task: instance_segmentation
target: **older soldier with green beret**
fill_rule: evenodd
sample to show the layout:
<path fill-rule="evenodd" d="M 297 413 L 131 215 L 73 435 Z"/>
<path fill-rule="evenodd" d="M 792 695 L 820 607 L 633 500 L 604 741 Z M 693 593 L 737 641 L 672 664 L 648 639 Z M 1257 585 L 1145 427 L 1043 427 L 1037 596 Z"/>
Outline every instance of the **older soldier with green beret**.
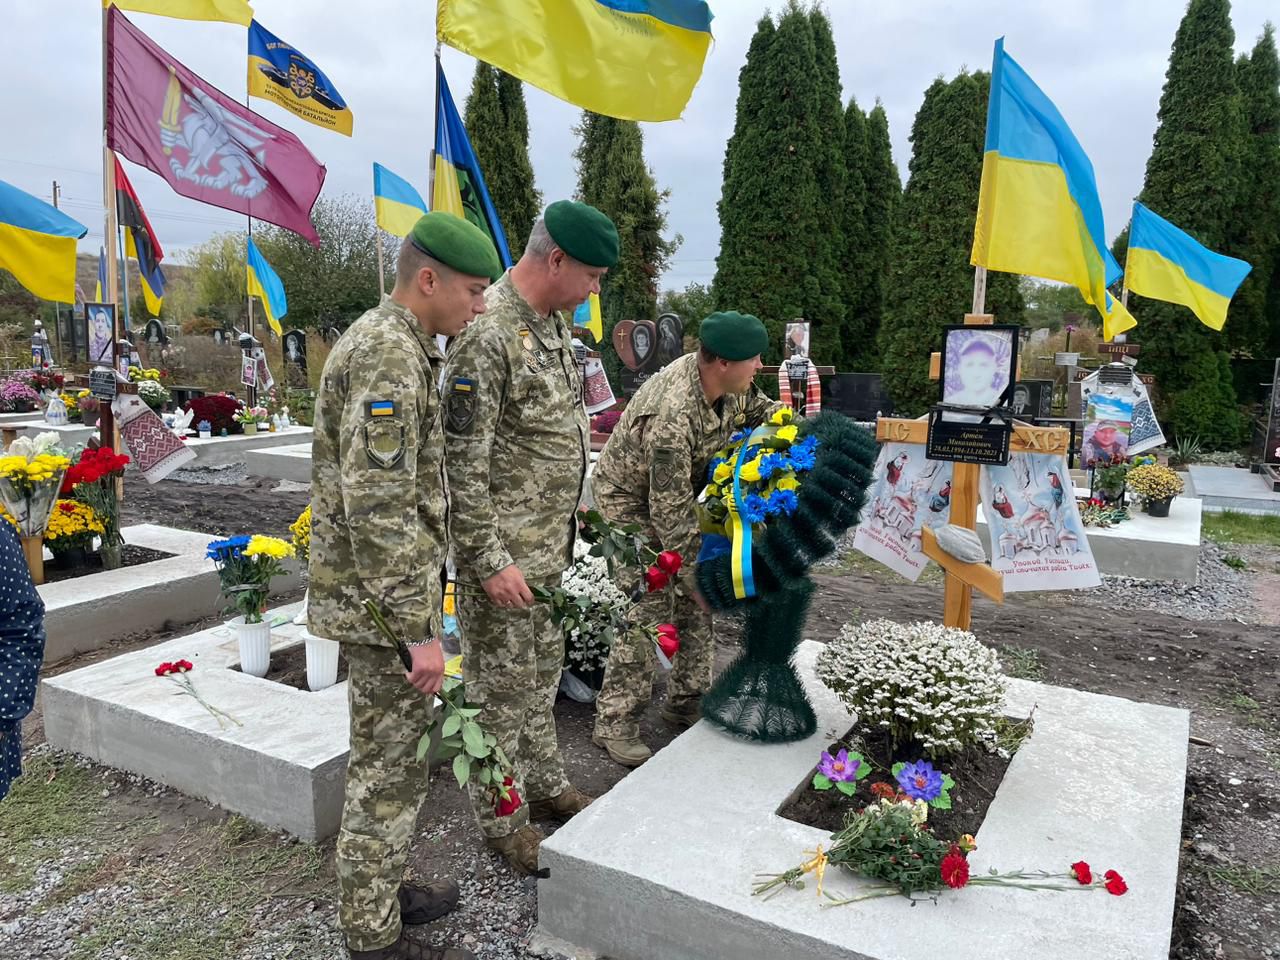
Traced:
<path fill-rule="evenodd" d="M 662 549 L 678 552 L 685 561 L 673 592 L 650 593 L 635 609 L 635 622 L 674 622 L 682 642 L 668 681 L 667 701 L 661 717 L 680 728 L 692 726 L 700 717 L 700 698 L 711 686 L 714 655 L 711 616 L 695 585 L 694 569 L 701 538 L 693 504 L 707 481 L 707 470 L 714 453 L 728 443 L 732 432 L 756 427 L 783 405 L 768 399 L 752 382 L 769 343 L 765 327 L 757 317 L 726 311 L 707 316 L 699 326 L 699 351 L 681 357 L 644 383 L 627 406 L 599 458 L 592 477 L 592 490 L 598 510 L 611 522 L 640 524 Z M 652 639 L 642 630 L 634 628 L 612 646 L 599 698 L 593 739 L 616 763 L 636 768 L 653 754 L 640 738 L 640 720 L 651 697 L 655 658 Z"/>
<path fill-rule="evenodd" d="M 487 313 L 451 344 L 444 385 L 446 464 L 451 503 L 450 530 L 459 581 L 457 605 L 468 697 L 483 709 L 479 718 L 514 763 L 517 790 L 531 802 L 508 818 L 497 818 L 477 786 L 472 789 L 473 807 L 488 846 L 504 855 L 519 872 L 535 872 L 542 834 L 529 819 L 568 819 L 586 806 L 591 799 L 568 783 L 558 745 L 553 710 L 564 657 L 564 638 L 545 604 L 535 603 L 529 585 L 556 586 L 570 563 L 589 454 L 589 429 L 569 322 L 563 315 L 600 290 L 600 281 L 618 257 L 618 233 L 603 213 L 585 204 L 559 200 L 535 224 L 521 260 L 486 292 Z"/>
<path fill-rule="evenodd" d="M 446 559 L 446 520 L 439 380 L 444 361 L 434 337 L 456 335 L 485 310 L 484 291 L 501 270 L 493 244 L 474 224 L 440 211 L 422 216 L 399 249 L 394 290 L 344 332 L 326 361 L 315 408 L 310 569 L 309 628 L 317 635 L 340 641 L 349 668 L 350 748 L 342 823 L 335 854 L 340 894 L 339 920 L 351 957 L 371 959 L 466 960 L 475 956 L 468 950 L 431 948 L 408 938 L 401 925 L 424 924 L 449 912 L 458 902 L 458 886 L 450 880 L 420 886 L 404 883 L 402 873 L 428 781 L 427 767 L 415 757 L 416 743 L 429 724 L 431 700 L 442 684 L 442 572 Z M 395 649 L 375 630 L 362 606 L 365 600 L 375 601 L 410 648 L 413 668 L 406 673 Z"/>

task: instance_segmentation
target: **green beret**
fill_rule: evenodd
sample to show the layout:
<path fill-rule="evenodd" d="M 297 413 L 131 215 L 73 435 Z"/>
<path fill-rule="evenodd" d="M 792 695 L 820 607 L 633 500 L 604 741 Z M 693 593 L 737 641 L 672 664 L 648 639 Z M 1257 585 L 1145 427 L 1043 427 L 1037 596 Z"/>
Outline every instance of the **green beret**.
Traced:
<path fill-rule="evenodd" d="M 568 255 L 590 267 L 611 268 L 617 263 L 619 256 L 619 238 L 617 230 L 610 218 L 597 209 L 584 203 L 562 200 L 551 204 L 544 213 L 544 221 L 551 238 Z"/>
<path fill-rule="evenodd" d="M 698 337 L 703 346 L 719 357 L 731 361 L 747 360 L 764 353 L 769 347 L 769 337 L 764 325 L 756 316 L 732 311 L 712 313 L 701 322 Z"/>
<path fill-rule="evenodd" d="M 418 219 L 407 239 L 416 249 L 461 274 L 495 280 L 502 275 L 503 270 L 493 243 L 487 235 L 470 221 L 443 211 L 433 211 Z"/>

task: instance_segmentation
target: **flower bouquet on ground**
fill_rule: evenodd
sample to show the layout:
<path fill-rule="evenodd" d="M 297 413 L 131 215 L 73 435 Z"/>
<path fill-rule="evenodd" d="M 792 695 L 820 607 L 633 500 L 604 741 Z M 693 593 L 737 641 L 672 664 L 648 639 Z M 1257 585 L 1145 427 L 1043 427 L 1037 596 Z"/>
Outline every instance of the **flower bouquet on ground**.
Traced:
<path fill-rule="evenodd" d="M 614 640 L 627 629 L 627 614 L 633 603 L 610 576 L 604 558 L 590 555 L 590 545 L 583 539 L 574 543 L 575 563 L 563 574 L 561 586 L 565 600 L 555 609 L 565 637 L 565 666 L 594 690 L 599 690 L 601 676 Z"/>
<path fill-rule="evenodd" d="M 105 527 L 93 508 L 86 504 L 75 500 L 63 499 L 57 501 L 49 519 L 44 538 L 45 544 L 53 554 L 55 567 L 66 569 L 84 565 L 88 554 L 92 552 L 94 539 L 105 534 Z"/>
<path fill-rule="evenodd" d="M 233 419 L 241 425 L 242 430 L 246 433 L 256 433 L 260 427 L 268 423 L 270 418 L 270 414 L 265 407 L 257 406 L 242 408 L 234 414 Z"/>
<path fill-rule="evenodd" d="M 1152 463 L 1136 466 L 1130 470 L 1126 479 L 1129 486 L 1143 499 L 1147 512 L 1154 516 L 1162 516 L 1167 517 L 1172 500 L 1184 491 L 1184 483 L 1180 475 L 1170 468 Z"/>
<path fill-rule="evenodd" d="M 98 424 L 101 413 L 101 401 L 86 390 L 82 390 L 78 395 L 76 402 L 78 413 L 81 421 L 85 426 L 92 427 Z"/>
<path fill-rule="evenodd" d="M 219 727 L 225 729 L 227 721 L 240 727 L 244 725 L 240 721 L 218 708 L 211 705 L 197 692 L 189 675 L 194 668 L 191 661 L 182 659 L 172 662 L 163 662 L 154 669 L 155 676 L 167 679 L 179 688 L 179 696 L 184 694 L 193 698 L 218 721 Z"/>
<path fill-rule="evenodd" d="M 57 436 L 51 432 L 40 434 L 34 440 L 22 436 L 11 444 L 7 453 L 0 456 L 0 503 L 14 520 L 21 538 L 32 577 L 37 584 L 44 582 L 42 540 L 60 488 L 64 472 L 71 463 L 57 446 Z"/>
<path fill-rule="evenodd" d="M 35 410 L 40 401 L 40 395 L 27 383 L 16 377 L 11 377 L 0 383 L 0 412 L 27 412 Z"/>
<path fill-rule="evenodd" d="M 232 608 L 241 614 L 233 623 L 239 641 L 242 671 L 255 676 L 264 676 L 269 668 L 270 624 L 264 622 L 263 616 L 270 593 L 271 579 L 283 572 L 283 560 L 294 555 L 294 548 L 289 542 L 275 537 L 253 535 L 235 537 L 210 543 L 206 555 L 214 561 L 219 574 L 221 590 Z"/>
<path fill-rule="evenodd" d="M 123 476 L 124 468 L 130 461 L 129 455 L 115 454 L 109 447 L 89 447 L 82 450 L 77 461 L 67 469 L 60 492 L 90 507 L 102 525 L 101 538 L 101 553 L 104 569 L 117 569 L 121 564 L 120 549 L 124 542 L 119 525 L 119 506 L 116 481 Z"/>

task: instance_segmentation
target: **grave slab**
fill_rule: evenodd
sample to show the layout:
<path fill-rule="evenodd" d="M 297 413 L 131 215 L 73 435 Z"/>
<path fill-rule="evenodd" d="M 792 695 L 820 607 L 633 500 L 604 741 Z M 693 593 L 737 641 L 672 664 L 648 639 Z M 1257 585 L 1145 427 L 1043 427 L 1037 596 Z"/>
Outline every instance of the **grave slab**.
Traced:
<path fill-rule="evenodd" d="M 1191 465 L 1188 469 L 1190 479 L 1188 495 L 1201 498 L 1204 511 L 1219 512 L 1226 510 L 1254 513 L 1280 513 L 1280 492 L 1273 491 L 1269 482 L 1261 475 L 1242 468 Z"/>
<path fill-rule="evenodd" d="M 42 699 L 46 737 L 54 746 L 86 755 L 100 763 L 137 773 L 275 828 L 314 842 L 336 833 L 340 822 L 347 756 L 349 719 L 346 682 L 312 693 L 240 673 L 236 639 L 230 627 L 220 626 L 129 653 L 42 681 Z M 172 682 L 153 676 L 156 664 L 182 658 L 193 661 L 192 682 L 201 696 L 242 723 L 222 726 L 190 696 L 178 695 Z M 289 622 L 301 604 L 292 604 L 269 612 L 268 619 L 286 621 L 273 629 L 272 654 L 302 643 L 301 628 Z"/>
<path fill-rule="evenodd" d="M 1131 889 L 1122 899 L 1097 891 L 1056 893 L 974 886 L 916 906 L 897 896 L 824 909 L 810 880 L 803 891 L 784 891 L 768 901 L 750 896 L 754 874 L 779 872 L 803 862 L 828 833 L 779 818 L 776 812 L 812 773 L 821 749 L 851 726 L 849 713 L 812 673 L 820 644 L 806 641 L 798 650 L 797 663 L 818 714 L 818 733 L 799 744 L 761 745 L 728 738 L 703 720 L 543 842 L 539 862 L 551 875 L 539 883 L 539 942 L 580 951 L 570 955 L 628 960 L 922 960 L 982 960 L 1017 957 L 1069 960 L 1096 953 L 1128 960 L 1164 960 L 1168 956 L 1177 875 L 1189 716 L 1185 711 L 1015 680 L 1010 680 L 1006 710 L 1022 717 L 1036 706 L 1035 731 L 1015 756 L 980 829 L 970 861 L 975 874 L 992 867 L 1065 872 L 1076 859 L 1122 872 Z M 826 874 L 825 889 L 838 896 L 854 896 L 870 885 L 833 867 Z"/>
<path fill-rule="evenodd" d="M 250 435 L 241 434 L 224 437 L 216 436 L 206 439 L 191 437 L 186 440 L 186 445 L 196 453 L 197 460 L 187 467 L 211 466 L 246 461 L 247 453 L 252 450 L 304 444 L 309 445 L 313 434 L 313 428 L 305 426 L 293 426 L 275 433 L 261 432 Z"/>
<path fill-rule="evenodd" d="M 251 475 L 310 484 L 312 467 L 311 442 L 282 446 L 257 448 L 246 451 L 244 456 L 247 472 Z"/>
<path fill-rule="evenodd" d="M 1202 502 L 1192 497 L 1183 496 L 1174 499 L 1168 518 L 1154 518 L 1130 506 L 1130 520 L 1108 528 L 1086 527 L 1086 533 L 1097 564 L 1102 574 L 1159 580 L 1176 580 L 1191 584 L 1197 583 L 1202 516 Z M 982 509 L 979 505 L 977 529 L 985 545 L 989 547 L 989 534 Z"/>
<path fill-rule="evenodd" d="M 46 423 L 42 419 L 9 425 L 17 428 L 19 437 L 25 436 L 34 439 L 37 435 L 48 432 L 58 434 L 60 446 L 68 453 L 86 446 L 89 438 L 98 434 L 98 427 L 87 427 L 79 423 L 54 426 Z"/>
<path fill-rule="evenodd" d="M 186 624 L 221 612 L 225 607 L 215 566 L 205 555 L 211 535 L 148 524 L 124 527 L 121 531 L 127 543 L 174 555 L 165 559 L 42 585 L 37 588 L 45 604 L 46 662 L 53 662 L 103 646 L 133 634 L 159 629 L 166 623 Z M 273 580 L 273 592 L 285 592 L 301 585 L 295 564 L 288 563 L 285 573 Z"/>
<path fill-rule="evenodd" d="M 35 422 L 43 422 L 43 411 L 29 411 L 27 412 L 18 412 L 0 413 L 0 426 L 13 426 L 24 425 Z"/>

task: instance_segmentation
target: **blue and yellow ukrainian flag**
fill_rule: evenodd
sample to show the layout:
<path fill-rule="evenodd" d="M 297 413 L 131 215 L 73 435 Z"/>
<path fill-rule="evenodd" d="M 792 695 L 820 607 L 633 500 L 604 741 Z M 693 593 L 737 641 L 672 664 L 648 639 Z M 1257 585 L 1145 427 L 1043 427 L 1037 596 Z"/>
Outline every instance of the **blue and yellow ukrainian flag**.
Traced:
<path fill-rule="evenodd" d="M 511 268 L 512 260 L 503 229 L 486 187 L 479 165 L 448 87 L 441 65 L 437 59 L 437 91 L 432 210 L 448 212 L 471 221 L 491 238 L 504 268 Z"/>
<path fill-rule="evenodd" d="M 679 119 L 701 74 L 711 40 L 711 12 L 705 0 L 438 0 L 437 37 L 442 42 L 591 112 L 628 120 L 657 121 Z"/>
<path fill-rule="evenodd" d="M 247 244 L 247 291 L 249 295 L 259 297 L 271 328 L 278 336 L 282 335 L 282 327 L 279 320 L 287 314 L 288 309 L 287 300 L 282 281 L 260 252 L 250 237 Z"/>
<path fill-rule="evenodd" d="M 1126 309 L 1106 292 L 1122 273 L 1106 244 L 1103 216 L 1092 164 L 1058 110 L 1015 60 L 1005 53 L 1002 38 L 996 41 L 990 91 L 984 160 L 971 263 L 990 269 L 1035 276 L 1072 284 L 1102 314 L 1105 339 L 1137 325 Z"/>
<path fill-rule="evenodd" d="M 295 48 L 281 40 L 255 20 L 250 25 L 248 33 L 248 94 L 272 101 L 307 121 L 350 137 L 353 129 L 353 116 L 344 99 L 319 67 Z"/>
<path fill-rule="evenodd" d="M 8 270 L 22 286 L 41 299 L 75 304 L 76 241 L 87 233 L 87 228 L 47 203 L 0 180 L 0 268 Z"/>
<path fill-rule="evenodd" d="M 598 345 L 603 339 L 603 328 L 601 308 L 599 297 L 597 293 L 590 293 L 587 301 L 576 308 L 573 319 L 574 326 L 584 328 L 592 334 Z"/>
<path fill-rule="evenodd" d="M 428 212 L 426 205 L 418 191 L 407 181 L 376 162 L 373 165 L 375 214 L 378 227 L 400 238 L 407 236 L 419 218 Z"/>
<path fill-rule="evenodd" d="M 98 264 L 98 270 L 94 298 L 94 302 L 99 303 L 103 302 L 103 294 L 106 287 L 106 271 L 105 248 L 100 245 L 100 252 Z"/>
<path fill-rule="evenodd" d="M 1248 262 L 1213 252 L 1139 202 L 1134 202 L 1124 280 L 1128 289 L 1145 297 L 1184 305 L 1192 310 L 1202 323 L 1217 331 L 1224 329 L 1230 299 L 1253 268 Z"/>

